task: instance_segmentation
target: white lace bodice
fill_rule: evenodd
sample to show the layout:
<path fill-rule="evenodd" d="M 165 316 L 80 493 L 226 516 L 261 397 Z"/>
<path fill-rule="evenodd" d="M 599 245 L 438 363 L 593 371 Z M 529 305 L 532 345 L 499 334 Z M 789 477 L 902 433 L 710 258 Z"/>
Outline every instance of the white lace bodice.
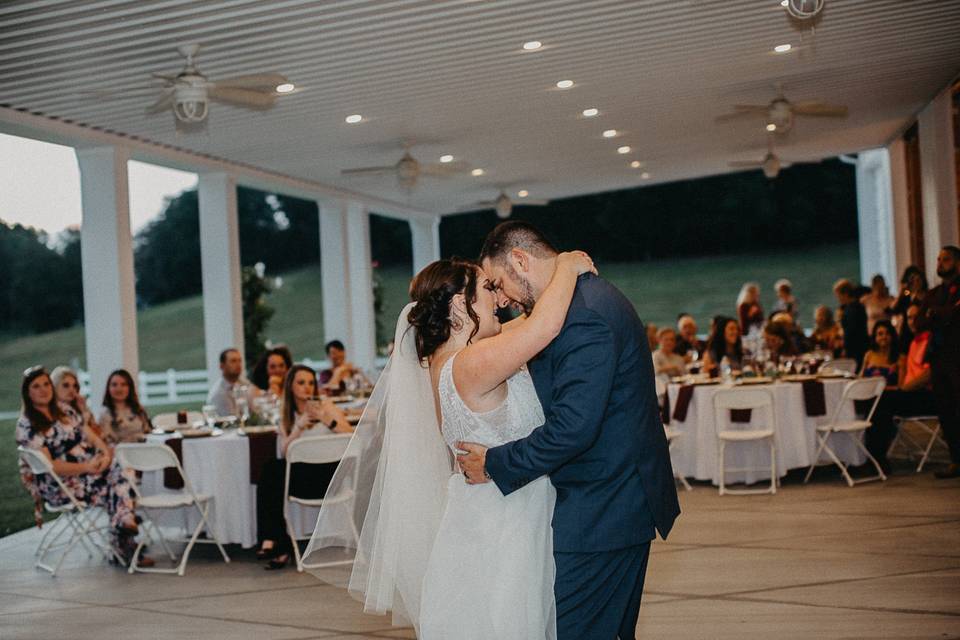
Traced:
<path fill-rule="evenodd" d="M 453 362 L 458 353 L 444 363 L 439 379 L 439 394 L 442 417 L 441 429 L 446 442 L 453 451 L 457 441 L 473 442 L 491 447 L 526 437 L 534 429 L 544 423 L 544 415 L 531 377 L 525 365 L 507 380 L 508 393 L 503 403 L 491 411 L 480 413 L 472 411 L 461 399 L 453 382 Z"/>

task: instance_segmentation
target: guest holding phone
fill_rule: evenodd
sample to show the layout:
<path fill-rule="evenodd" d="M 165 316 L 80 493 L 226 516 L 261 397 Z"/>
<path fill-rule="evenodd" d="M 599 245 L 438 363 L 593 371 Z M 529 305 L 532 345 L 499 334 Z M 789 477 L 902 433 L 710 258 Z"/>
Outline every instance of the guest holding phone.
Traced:
<path fill-rule="evenodd" d="M 318 435 L 324 433 L 351 433 L 353 429 L 345 413 L 328 398 L 318 397 L 316 371 L 305 365 L 300 364 L 292 366 L 286 376 L 283 389 L 278 447 L 281 456 L 285 456 L 287 449 L 292 442 L 305 435 Z M 288 563 L 292 551 L 283 514 L 283 499 L 286 464 L 285 457 L 267 461 L 261 473 L 257 491 L 257 511 L 258 535 L 261 541 L 258 558 L 271 560 L 266 569 L 281 569 Z M 307 499 L 317 499 L 323 497 L 338 464 L 334 462 L 325 464 L 296 463 L 291 466 L 290 494 Z"/>

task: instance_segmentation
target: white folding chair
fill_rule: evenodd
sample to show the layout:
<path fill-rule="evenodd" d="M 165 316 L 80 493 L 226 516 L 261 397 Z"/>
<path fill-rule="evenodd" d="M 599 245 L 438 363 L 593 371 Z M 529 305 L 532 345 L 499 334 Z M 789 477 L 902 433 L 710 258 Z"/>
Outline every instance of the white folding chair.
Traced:
<path fill-rule="evenodd" d="M 305 506 L 318 507 L 334 505 L 341 505 L 352 513 L 354 505 L 359 470 L 359 466 L 354 459 L 351 474 L 351 482 L 335 495 L 328 495 L 319 499 L 307 499 L 290 495 L 291 469 L 294 463 L 324 464 L 341 461 L 351 438 L 351 433 L 300 437 L 287 446 L 283 505 L 287 531 L 292 544 L 298 572 L 308 569 L 321 568 L 352 564 L 353 559 L 318 563 L 304 563 L 298 544 L 299 540 L 309 539 L 309 536 L 298 536 L 294 529 L 289 511 L 290 504 L 295 503 Z M 359 533 L 352 517 L 349 517 L 355 543 L 359 546 Z"/>
<path fill-rule="evenodd" d="M 818 448 L 803 483 L 808 482 L 823 453 L 826 452 L 834 464 L 839 467 L 844 478 L 850 487 L 860 483 L 878 480 L 886 481 L 886 476 L 876 459 L 871 455 L 863 443 L 862 434 L 872 425 L 871 421 L 887 381 L 882 377 L 870 377 L 853 380 L 846 384 L 841 399 L 828 422 L 817 426 L 816 433 Z M 876 468 L 877 475 L 855 480 L 851 477 L 846 466 L 829 445 L 830 437 L 836 434 L 845 434 Z M 871 400 L 873 400 L 869 411 L 863 420 L 841 421 L 839 417 L 847 402 Z"/>
<path fill-rule="evenodd" d="M 171 447 L 161 443 L 147 442 L 143 443 L 123 443 L 118 445 L 115 450 L 119 463 L 124 467 L 143 472 L 159 471 L 172 467 L 176 468 L 183 481 L 184 488 L 180 491 L 159 493 L 146 496 L 142 495 L 138 486 L 134 483 L 134 490 L 138 499 L 138 508 L 143 513 L 144 533 L 131 559 L 128 572 L 161 573 L 183 575 L 193 546 L 198 542 L 216 544 L 225 562 L 229 563 L 230 559 L 210 525 L 207 516 L 207 506 L 212 498 L 208 495 L 196 493 Z M 153 520 L 150 512 L 171 509 L 187 509 L 195 506 L 200 518 L 190 537 L 180 540 L 187 543 L 177 567 L 172 569 L 139 567 L 139 556 L 143 547 L 152 536 L 151 530 L 157 534 L 171 560 L 176 561 L 176 557 L 170 549 L 165 538 Z M 205 528 L 209 539 L 199 540 L 200 534 Z"/>
<path fill-rule="evenodd" d="M 67 556 L 77 544 L 82 544 L 91 555 L 96 549 L 109 561 L 114 559 L 123 564 L 123 560 L 112 547 L 103 535 L 103 530 L 97 526 L 96 519 L 97 508 L 85 506 L 77 500 L 73 493 L 54 470 L 51 462 L 41 451 L 18 446 L 18 456 L 30 469 L 34 476 L 46 474 L 53 478 L 67 502 L 57 506 L 45 501 L 44 508 L 48 513 L 60 514 L 44 535 L 35 553 L 37 557 L 35 566 L 56 575 Z M 51 551 L 62 547 L 63 551 L 53 567 L 45 562 L 46 557 Z M 65 533 L 71 535 L 66 542 L 58 543 Z"/>
<path fill-rule="evenodd" d="M 776 493 L 777 485 L 776 462 L 776 417 L 772 392 L 767 389 L 741 389 L 719 390 L 714 397 L 714 403 L 717 434 L 719 443 L 718 454 L 718 466 L 720 474 L 719 495 L 730 494 L 751 494 Z M 733 468 L 727 469 L 725 465 L 725 450 L 728 443 L 759 442 L 768 441 L 770 454 L 770 487 L 763 489 L 727 489 L 725 478 L 727 471 L 743 472 L 761 469 L 756 467 Z M 749 410 L 753 413 L 751 423 L 757 420 L 756 412 L 762 412 L 766 414 L 759 418 L 760 426 L 735 426 L 730 417 L 731 410 Z"/>
<path fill-rule="evenodd" d="M 202 413 L 195 411 L 187 411 L 187 423 L 183 426 L 177 422 L 178 416 L 178 412 L 169 412 L 159 414 L 151 418 L 151 422 L 154 428 L 169 431 L 175 430 L 179 427 L 192 427 L 194 423 L 203 420 Z"/>
<path fill-rule="evenodd" d="M 853 375 L 857 375 L 857 361 L 851 358 L 839 358 L 823 364 L 823 366 L 819 370 L 824 373 L 829 373 L 833 372 L 842 373 Z"/>
<path fill-rule="evenodd" d="M 673 427 L 664 425 L 664 427 L 670 451 L 672 452 L 674 441 L 683 435 L 683 432 Z M 659 376 L 655 378 L 656 394 L 658 398 L 658 402 L 662 404 L 664 395 L 667 393 L 667 383 Z M 687 492 L 693 490 L 686 478 L 675 472 L 674 476 L 676 480 L 680 482 L 683 487 Z"/>
<path fill-rule="evenodd" d="M 906 453 L 909 458 L 919 457 L 919 462 L 915 472 L 920 473 L 930 457 L 933 447 L 939 442 L 945 449 L 947 446 L 941 435 L 941 427 L 937 416 L 894 416 L 893 420 L 897 427 L 897 434 L 888 450 L 888 457 L 893 457 L 896 447 L 901 446 L 907 449 Z M 907 430 L 921 431 L 923 437 L 926 437 L 926 443 L 918 442 L 914 435 Z"/>

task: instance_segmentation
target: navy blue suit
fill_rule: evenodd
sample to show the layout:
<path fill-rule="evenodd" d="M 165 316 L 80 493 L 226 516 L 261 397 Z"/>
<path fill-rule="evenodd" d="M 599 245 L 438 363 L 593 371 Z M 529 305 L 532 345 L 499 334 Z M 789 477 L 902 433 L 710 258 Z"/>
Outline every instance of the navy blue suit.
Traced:
<path fill-rule="evenodd" d="M 527 437 L 489 450 L 486 455 L 486 470 L 505 496 L 546 473 L 558 492 L 553 523 L 557 576 L 555 588 L 559 640 L 633 638 L 644 580 L 649 544 L 657 531 L 665 539 L 680 512 L 668 448 L 657 404 L 653 366 L 645 331 L 631 303 L 613 285 L 589 273 L 580 277 L 561 334 L 528 364 L 547 420 Z"/>

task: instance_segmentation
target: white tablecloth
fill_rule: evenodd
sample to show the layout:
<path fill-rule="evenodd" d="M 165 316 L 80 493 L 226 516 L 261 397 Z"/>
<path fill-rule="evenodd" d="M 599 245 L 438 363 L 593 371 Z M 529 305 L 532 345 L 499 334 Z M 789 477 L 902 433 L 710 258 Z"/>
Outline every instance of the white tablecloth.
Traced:
<path fill-rule="evenodd" d="M 835 410 L 847 380 L 824 380 L 827 416 L 811 417 L 806 415 L 801 384 L 786 382 L 747 388 L 769 389 L 772 393 L 777 420 L 775 433 L 777 473 L 781 477 L 791 469 L 809 467 L 816 452 L 816 426 L 826 422 Z M 671 455 L 674 471 L 679 475 L 719 483 L 717 423 L 713 398 L 720 389 L 730 389 L 730 385 L 704 385 L 695 387 L 684 422 L 671 419 L 669 425 L 683 434 L 672 443 Z M 754 482 L 769 478 L 770 455 L 768 443 L 764 441 L 727 443 L 725 454 L 727 468 L 758 467 L 755 471 L 726 474 L 726 482 Z M 864 463 L 865 458 L 846 435 L 831 436 L 830 444 L 843 462 L 856 465 Z M 670 384 L 668 390 L 672 412 L 677 401 L 680 385 Z M 853 402 L 848 401 L 841 413 L 840 420 L 854 420 Z M 763 418 L 759 411 L 753 411 L 750 425 L 759 425 Z"/>
<path fill-rule="evenodd" d="M 184 439 L 182 444 L 183 468 L 196 492 L 212 496 L 207 518 L 221 543 L 238 543 L 247 549 L 257 544 L 256 516 L 256 486 L 250 484 L 249 445 L 246 437 L 238 434 L 235 430 L 227 430 L 221 436 Z M 293 525 L 300 534 L 309 535 L 313 531 L 319 509 L 292 504 L 290 512 Z M 162 472 L 144 474 L 141 484 L 144 495 L 166 491 L 163 487 Z M 155 519 L 161 527 L 182 526 L 183 516 L 176 512 L 168 512 Z M 188 520 L 191 532 L 198 519 L 197 511 L 192 508 L 188 512 Z M 148 440 L 162 442 L 172 436 L 149 435 Z"/>

